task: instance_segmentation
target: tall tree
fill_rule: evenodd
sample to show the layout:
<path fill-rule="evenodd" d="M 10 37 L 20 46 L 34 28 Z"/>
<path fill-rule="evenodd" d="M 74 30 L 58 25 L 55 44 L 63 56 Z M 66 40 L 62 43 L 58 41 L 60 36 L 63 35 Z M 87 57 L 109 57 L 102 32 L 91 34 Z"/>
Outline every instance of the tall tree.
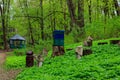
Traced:
<path fill-rule="evenodd" d="M 109 13 L 109 9 L 108 4 L 109 0 L 103 0 L 104 4 L 104 11 L 105 19 L 107 17 Z M 106 21 L 105 20 L 105 22 L 106 22 Z"/>
<path fill-rule="evenodd" d="M 8 18 L 10 6 L 10 0 L 2 0 L 2 4 L 0 4 L 0 6 L 1 18 L 2 24 L 3 34 L 4 48 L 5 50 L 9 48 L 8 47 L 7 44 L 8 46 L 7 41 L 7 32 L 8 22 Z"/>
<path fill-rule="evenodd" d="M 70 17 L 73 24 L 75 24 L 81 28 L 84 27 L 84 0 L 78 0 L 78 19 L 76 18 L 75 13 L 75 5 L 74 5 L 72 0 L 67 0 L 67 3 L 70 14 Z"/>
<path fill-rule="evenodd" d="M 91 1 L 92 0 L 88 0 L 88 6 L 89 18 L 89 22 L 92 23 L 92 11 L 91 4 L 92 6 Z"/>
<path fill-rule="evenodd" d="M 29 8 L 28 10 L 28 1 L 26 0 L 24 0 L 25 13 L 24 15 L 27 16 L 28 26 L 29 29 L 28 29 L 31 40 L 31 44 L 34 45 L 34 44 L 35 40 L 34 42 L 33 32 L 32 25 L 30 20 L 31 20 L 28 12 Z"/>
<path fill-rule="evenodd" d="M 80 28 L 84 27 L 84 0 L 78 0 L 78 24 Z"/>
<path fill-rule="evenodd" d="M 40 11 L 41 15 L 40 18 L 41 16 L 40 20 L 40 24 L 41 32 L 41 37 L 43 41 L 44 39 L 44 26 L 43 13 L 43 0 L 40 0 L 40 9 L 41 13 Z"/>
<path fill-rule="evenodd" d="M 50 26 L 51 27 L 51 31 L 55 31 L 54 30 L 52 26 L 52 16 L 50 15 L 48 20 L 50 21 L 49 27 Z M 49 13 L 51 13 L 52 7 L 51 5 L 52 1 L 50 0 L 49 1 Z"/>
<path fill-rule="evenodd" d="M 106 26 L 107 20 L 109 13 L 109 6 L 108 8 L 109 4 L 109 0 L 103 0 L 104 5 L 103 5 L 104 17 L 104 34 L 106 34 Z"/>
<path fill-rule="evenodd" d="M 72 0 L 67 0 L 67 3 L 70 14 L 70 16 L 72 23 L 76 23 L 75 14 L 75 8 Z"/>

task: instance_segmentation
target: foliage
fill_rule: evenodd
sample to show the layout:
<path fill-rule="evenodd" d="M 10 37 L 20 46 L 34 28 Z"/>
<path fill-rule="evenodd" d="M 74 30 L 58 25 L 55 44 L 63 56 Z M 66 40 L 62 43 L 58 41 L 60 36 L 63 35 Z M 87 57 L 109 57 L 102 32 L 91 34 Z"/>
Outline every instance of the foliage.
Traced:
<path fill-rule="evenodd" d="M 119 34 L 120 28 L 120 23 L 118 23 L 120 19 L 120 17 L 115 17 L 113 18 L 108 20 L 106 24 L 105 24 L 101 21 L 96 21 L 90 24 L 86 24 L 85 28 L 86 34 L 86 36 L 92 35 L 95 40 L 101 39 L 105 39 L 113 37 L 115 37 L 115 38 L 119 37 L 120 32 Z M 104 29 L 105 27 L 105 31 L 104 33 Z"/>
<path fill-rule="evenodd" d="M 12 69 L 10 68 L 14 69 L 12 68 L 17 69 L 19 68 L 20 69 L 25 68 L 25 63 L 26 61 L 25 56 L 10 56 L 9 57 L 8 56 L 6 60 L 5 67 L 8 69 Z"/>
<path fill-rule="evenodd" d="M 23 49 L 14 49 L 13 54 L 17 56 L 21 56 L 26 55 L 26 49 L 25 48 Z"/>
<path fill-rule="evenodd" d="M 98 40 L 99 39 L 103 39 L 113 37 L 119 37 L 120 31 L 120 17 L 115 14 L 114 12 L 116 12 L 113 3 L 114 3 L 113 0 L 108 0 L 108 6 L 107 4 L 108 10 L 109 12 L 107 16 L 104 15 L 104 8 L 105 4 L 103 1 L 99 0 L 96 1 L 92 0 L 85 0 L 84 5 L 84 17 L 85 25 L 84 30 L 80 29 L 79 27 L 75 25 L 71 26 L 71 20 L 69 11 L 66 0 L 43 0 L 43 16 L 40 16 L 41 15 L 40 0 L 32 1 L 34 0 L 10 0 L 10 8 L 8 16 L 7 14 L 4 16 L 8 17 L 9 21 L 8 23 L 9 23 L 7 27 L 8 27 L 7 36 L 8 39 L 16 33 L 21 35 L 25 37 L 28 44 L 31 42 L 31 35 L 33 35 L 33 38 L 36 45 L 37 42 L 38 44 L 41 39 L 41 20 L 40 22 L 41 17 L 43 17 L 44 34 L 45 40 L 50 40 L 51 42 L 52 37 L 52 33 L 55 26 L 55 30 L 65 30 L 65 36 L 69 36 L 65 39 L 65 41 L 68 44 L 75 42 L 81 41 L 87 36 L 92 35 L 94 39 Z M 75 18 L 77 18 L 79 13 L 78 12 L 78 0 L 73 1 L 73 2 L 75 9 Z M 2 20 L 0 20 L 0 35 L 2 38 L 3 33 L 2 28 Z M 89 7 L 91 4 L 91 16 L 89 14 Z M 89 19 L 89 18 L 91 17 L 92 21 L 90 24 Z M 2 39 L 1 37 L 0 39 L 0 43 L 4 41 Z M 107 17 L 106 20 L 106 24 L 104 18 Z M 26 2 L 28 7 L 25 6 Z M 29 15 L 29 20 L 27 15 L 27 14 Z M 30 28 L 32 31 L 32 33 L 30 32 Z M 28 26 L 31 25 L 31 28 Z M 90 1 L 92 1 L 91 3 L 90 5 Z M 0 6 L 2 3 L 1 1 Z M 83 33 L 82 35 L 80 34 Z M 5 2 L 7 2 L 6 0 Z M 105 31 L 104 29 L 105 27 Z M 84 31 L 85 29 L 85 33 Z M 30 21 L 30 24 L 29 23 Z"/>
<path fill-rule="evenodd" d="M 39 54 L 43 52 L 42 51 L 45 47 L 48 51 L 49 50 L 53 47 L 51 46 L 52 44 L 52 40 L 44 40 L 46 41 L 39 40 L 41 41 L 37 41 L 39 42 L 35 44 L 33 48 L 32 44 L 30 47 L 30 45 L 26 47 L 28 48 L 25 50 L 29 51 L 33 51 L 35 54 Z"/>
<path fill-rule="evenodd" d="M 120 48 L 116 45 L 102 45 L 100 46 L 96 46 L 92 47 L 93 53 L 93 54 L 87 56 L 81 57 L 83 58 L 79 60 L 75 59 L 75 54 L 73 49 L 73 51 L 69 51 L 63 56 L 61 56 L 53 58 L 47 58 L 44 62 L 43 66 L 40 68 L 36 67 L 32 67 L 30 68 L 24 69 L 24 71 L 19 74 L 16 78 L 16 80 L 29 80 L 33 79 L 40 80 L 55 80 L 53 79 L 60 80 L 78 80 L 80 79 L 85 80 L 90 79 L 88 80 L 99 79 L 120 79 L 119 73 L 120 74 L 119 70 L 120 68 L 119 63 L 120 65 L 119 59 L 120 61 L 120 56 L 119 51 L 120 53 Z M 22 64 L 19 64 L 15 66 L 18 67 L 21 65 L 24 65 L 24 61 Z M 11 60 L 11 62 L 14 62 L 14 60 Z M 9 64 L 11 64 L 10 62 Z"/>

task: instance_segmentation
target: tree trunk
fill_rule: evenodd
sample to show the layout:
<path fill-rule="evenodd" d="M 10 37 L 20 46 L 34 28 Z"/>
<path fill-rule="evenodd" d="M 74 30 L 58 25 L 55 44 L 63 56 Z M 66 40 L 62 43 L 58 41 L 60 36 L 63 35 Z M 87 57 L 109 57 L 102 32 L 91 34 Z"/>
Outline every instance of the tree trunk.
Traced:
<path fill-rule="evenodd" d="M 109 13 L 108 4 L 109 1 L 107 0 L 103 0 L 104 4 L 105 4 L 104 7 L 104 14 L 106 17 Z"/>
<path fill-rule="evenodd" d="M 4 47 L 5 51 L 7 48 L 7 38 L 6 29 L 5 22 L 5 18 L 2 14 L 2 25 L 3 31 L 3 35 Z"/>
<path fill-rule="evenodd" d="M 35 41 L 34 40 L 32 28 L 29 16 L 28 17 L 28 23 L 30 34 L 31 39 L 32 43 L 33 46 Z"/>
<path fill-rule="evenodd" d="M 3 6 L 3 8 L 2 7 L 0 4 L 1 17 L 2 24 L 3 34 L 3 39 L 4 45 L 4 49 L 5 51 L 8 47 L 7 46 L 7 36 L 6 31 L 7 33 L 6 29 L 7 31 L 6 27 L 6 23 L 5 25 L 6 21 L 5 23 L 6 19 L 5 14 L 6 16 L 5 12 L 6 14 L 6 8 L 5 10 L 6 7 L 4 5 L 5 5 L 5 1 L 3 0 L 2 0 Z"/>
<path fill-rule="evenodd" d="M 67 0 L 67 3 L 70 14 L 70 16 L 72 23 L 76 23 L 75 14 L 75 8 L 72 0 Z"/>
<path fill-rule="evenodd" d="M 66 32 L 70 33 L 72 30 L 74 26 L 74 24 L 78 23 L 77 22 L 75 16 L 75 7 L 73 3 L 73 0 L 67 0 L 67 4 L 70 15 L 70 20 L 71 18 L 70 25 L 70 30 Z"/>
<path fill-rule="evenodd" d="M 91 0 L 89 0 L 88 6 L 89 16 L 89 22 L 92 23 L 92 19 L 90 18 L 92 18 L 92 14 L 90 13 L 92 13 L 91 4 Z"/>
<path fill-rule="evenodd" d="M 44 39 L 44 26 L 43 13 L 43 0 L 40 0 L 40 4 L 41 14 L 40 24 L 41 28 L 41 37 L 43 41 Z"/>
<path fill-rule="evenodd" d="M 104 7 L 103 12 L 104 10 L 104 36 L 106 33 L 106 27 L 107 17 L 109 13 L 108 4 L 108 0 L 103 0 L 104 4 L 105 4 Z"/>
<path fill-rule="evenodd" d="M 62 0 L 60 0 L 61 7 L 63 12 L 63 16 L 64 22 L 66 22 L 66 5 L 64 1 Z M 69 30 L 68 32 L 66 23 L 64 23 L 63 27 L 64 25 L 64 29 L 67 35 L 68 33 L 69 35 Z"/>
<path fill-rule="evenodd" d="M 120 7 L 117 0 L 113 0 L 116 11 L 118 16 L 120 16 Z"/>
<path fill-rule="evenodd" d="M 84 0 L 78 0 L 78 24 L 80 28 L 84 27 Z"/>
<path fill-rule="evenodd" d="M 53 24 L 52 18 L 53 20 L 53 16 L 51 15 L 50 14 L 50 18 L 49 18 L 51 30 L 53 33 L 54 29 Z M 50 6 L 49 9 L 49 13 L 52 13 L 52 3 L 51 5 L 52 1 L 50 0 L 49 1 Z"/>
<path fill-rule="evenodd" d="M 83 28 L 84 26 L 84 0 L 78 0 L 78 19 L 75 18 L 75 8 L 72 0 L 67 0 L 67 3 L 70 14 L 71 21 L 72 23 L 72 27 L 74 23 L 75 24 L 78 26 L 80 27 L 78 28 Z"/>
<path fill-rule="evenodd" d="M 53 11 L 53 17 L 54 15 L 53 22 L 53 29 L 56 30 L 56 21 L 55 14 L 56 16 L 55 11 Z"/>
<path fill-rule="evenodd" d="M 52 57 L 63 55 L 64 55 L 65 52 L 64 47 L 65 46 L 53 46 L 53 50 Z"/>

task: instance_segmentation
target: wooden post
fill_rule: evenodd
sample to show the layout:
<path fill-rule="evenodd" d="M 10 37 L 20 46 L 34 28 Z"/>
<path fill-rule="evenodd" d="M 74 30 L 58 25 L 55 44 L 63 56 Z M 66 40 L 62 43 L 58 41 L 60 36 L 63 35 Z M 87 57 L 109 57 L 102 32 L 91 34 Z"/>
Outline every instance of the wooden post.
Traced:
<path fill-rule="evenodd" d="M 88 36 L 87 40 L 84 41 L 84 46 L 88 47 L 92 46 L 92 44 L 93 38 L 90 36 Z"/>
<path fill-rule="evenodd" d="M 78 46 L 75 51 L 76 55 L 76 58 L 78 59 L 82 58 L 80 57 L 83 56 L 83 47 L 82 46 Z"/>
<path fill-rule="evenodd" d="M 53 46 L 53 50 L 52 57 L 63 55 L 65 53 L 64 48 L 64 46 Z"/>
<path fill-rule="evenodd" d="M 92 50 L 90 49 L 84 49 L 83 52 L 83 56 L 87 55 L 92 54 Z"/>
<path fill-rule="evenodd" d="M 34 58 L 37 62 L 38 67 L 41 67 L 43 65 L 44 57 L 43 58 L 42 54 L 36 55 L 34 53 L 33 57 L 34 55 Z"/>

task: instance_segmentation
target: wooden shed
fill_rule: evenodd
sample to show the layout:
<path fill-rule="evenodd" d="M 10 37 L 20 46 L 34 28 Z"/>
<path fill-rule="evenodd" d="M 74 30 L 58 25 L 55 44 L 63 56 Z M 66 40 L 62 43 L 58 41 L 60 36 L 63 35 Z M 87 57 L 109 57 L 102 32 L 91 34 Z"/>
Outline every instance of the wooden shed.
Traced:
<path fill-rule="evenodd" d="M 20 49 L 21 48 L 25 48 L 25 38 L 21 37 L 21 36 L 17 34 L 15 35 L 9 39 L 9 44 L 11 49 L 16 49 L 16 48 Z"/>

